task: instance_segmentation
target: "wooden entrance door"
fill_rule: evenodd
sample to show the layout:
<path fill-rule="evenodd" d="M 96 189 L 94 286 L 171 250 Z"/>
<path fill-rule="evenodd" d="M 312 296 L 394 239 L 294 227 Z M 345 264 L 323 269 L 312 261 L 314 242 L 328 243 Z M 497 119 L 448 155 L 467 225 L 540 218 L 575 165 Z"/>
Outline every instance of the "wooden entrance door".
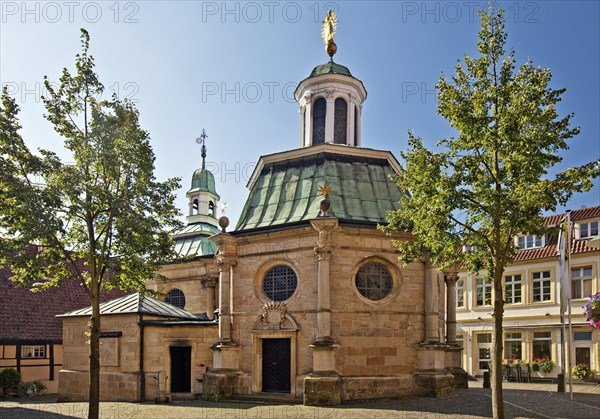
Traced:
<path fill-rule="evenodd" d="M 290 393 L 291 389 L 291 378 L 290 376 L 291 362 L 290 338 L 278 338 L 274 339 L 262 339 L 263 354 L 262 363 L 262 392 Z"/>

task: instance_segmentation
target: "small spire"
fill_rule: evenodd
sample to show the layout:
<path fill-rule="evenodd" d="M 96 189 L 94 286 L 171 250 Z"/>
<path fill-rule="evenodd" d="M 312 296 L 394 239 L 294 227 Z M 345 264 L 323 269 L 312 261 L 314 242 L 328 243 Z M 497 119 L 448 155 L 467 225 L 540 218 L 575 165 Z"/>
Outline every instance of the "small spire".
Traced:
<path fill-rule="evenodd" d="M 205 142 L 208 137 L 206 133 L 205 129 L 202 129 L 200 136 L 196 140 L 197 143 L 202 145 L 201 146 L 202 168 L 203 169 L 205 169 L 206 147 Z"/>
<path fill-rule="evenodd" d="M 333 39 L 336 31 L 337 23 L 337 18 L 335 13 L 333 10 L 329 10 L 325 17 L 323 22 L 322 33 L 322 37 L 324 41 L 326 46 L 325 50 L 330 57 L 330 62 L 333 62 L 333 56 L 337 52 L 337 47 Z"/>

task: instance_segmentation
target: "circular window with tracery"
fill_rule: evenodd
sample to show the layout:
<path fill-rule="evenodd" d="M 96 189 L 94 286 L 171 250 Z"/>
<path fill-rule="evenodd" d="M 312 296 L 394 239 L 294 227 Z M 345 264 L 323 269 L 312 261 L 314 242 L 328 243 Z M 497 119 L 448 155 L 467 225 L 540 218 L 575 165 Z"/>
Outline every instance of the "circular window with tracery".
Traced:
<path fill-rule="evenodd" d="M 356 287 L 360 294 L 366 298 L 375 301 L 380 300 L 388 296 L 392 289 L 393 283 L 393 279 L 387 267 L 380 263 L 372 262 L 364 265 L 359 269 L 356 275 L 355 282 Z"/>
<path fill-rule="evenodd" d="M 285 265 L 279 265 L 270 269 L 265 275 L 263 283 L 263 290 L 267 297 L 274 301 L 283 301 L 289 299 L 295 291 L 297 286 L 297 278 L 295 272 L 289 267 Z"/>
<path fill-rule="evenodd" d="M 185 308 L 186 301 L 184 293 L 181 290 L 177 289 L 173 289 L 167 293 L 167 298 L 166 296 L 165 302 L 170 304 L 181 309 Z"/>

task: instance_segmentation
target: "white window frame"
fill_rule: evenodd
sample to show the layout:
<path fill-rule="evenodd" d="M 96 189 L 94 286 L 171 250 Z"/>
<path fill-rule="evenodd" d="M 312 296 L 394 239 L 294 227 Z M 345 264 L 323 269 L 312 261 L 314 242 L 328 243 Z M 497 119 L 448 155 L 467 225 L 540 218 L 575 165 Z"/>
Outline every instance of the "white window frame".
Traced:
<path fill-rule="evenodd" d="M 532 349 L 532 358 L 541 358 L 545 355 L 536 356 L 535 351 L 536 343 L 545 342 L 549 342 L 549 353 L 547 356 L 552 360 L 552 335 L 551 331 L 545 331 L 541 332 L 533 332 Z M 542 336 L 542 334 L 548 334 L 548 336 Z"/>
<path fill-rule="evenodd" d="M 517 247 L 521 250 L 540 248 L 545 246 L 545 235 L 540 236 L 534 235 L 525 235 L 517 237 Z"/>
<path fill-rule="evenodd" d="M 522 359 L 523 353 L 523 337 L 521 332 L 508 332 L 505 336 L 505 341 L 504 345 L 505 351 L 505 358 L 507 359 L 511 359 L 512 357 L 511 355 L 510 358 L 508 353 L 509 343 L 513 343 L 518 342 L 520 346 L 519 353 L 520 351 L 520 357 L 516 359 Z"/>
<path fill-rule="evenodd" d="M 521 274 L 513 274 L 509 275 L 505 275 L 504 280 L 505 278 L 505 283 L 504 296 L 506 304 L 517 304 L 522 303 L 523 299 L 523 283 Z M 515 291 L 518 285 L 519 293 L 519 301 L 515 301 Z M 512 301 L 508 302 L 507 290 L 511 290 L 511 295 Z M 509 283 L 508 278 L 512 278 Z M 514 279 L 518 276 L 518 280 Z"/>
<path fill-rule="evenodd" d="M 588 222 L 579 224 L 580 239 L 585 239 L 594 237 L 598 235 L 599 231 L 599 226 L 600 222 L 596 221 L 590 221 Z M 584 232 L 584 225 L 586 230 L 584 234 Z"/>
<path fill-rule="evenodd" d="M 475 300 L 476 306 L 490 306 L 492 303 L 492 284 L 484 278 L 477 278 L 476 281 L 476 289 Z M 480 291 L 481 289 L 482 301 L 480 305 L 479 295 L 480 297 Z"/>
<path fill-rule="evenodd" d="M 593 269 L 594 268 L 591 265 L 585 266 L 571 268 L 571 299 L 582 299 L 587 298 L 588 295 L 592 293 Z M 579 296 L 576 295 L 573 284 L 579 281 Z M 585 282 L 589 282 L 589 293 L 584 292 L 584 288 Z M 589 276 L 584 275 L 585 269 L 589 269 L 590 273 Z M 576 277 L 576 272 L 578 273 Z"/>
<path fill-rule="evenodd" d="M 21 359 L 42 359 L 46 358 L 46 345 L 21 345 Z"/>
<path fill-rule="evenodd" d="M 466 280 L 464 279 L 459 279 L 456 283 L 456 307 L 459 308 L 464 308 L 466 307 L 465 300 L 465 284 Z"/>
<path fill-rule="evenodd" d="M 552 274 L 550 270 L 543 270 L 545 271 L 532 272 L 532 302 L 537 303 L 552 302 Z M 539 291 L 540 299 L 536 301 L 536 284 L 539 284 Z M 548 290 L 546 293 L 543 288 L 547 288 Z"/>

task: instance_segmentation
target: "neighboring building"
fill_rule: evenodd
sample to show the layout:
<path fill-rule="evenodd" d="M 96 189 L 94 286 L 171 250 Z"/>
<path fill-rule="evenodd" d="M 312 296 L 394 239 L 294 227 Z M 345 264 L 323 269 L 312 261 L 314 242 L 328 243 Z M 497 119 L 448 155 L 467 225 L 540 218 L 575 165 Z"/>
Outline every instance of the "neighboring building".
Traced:
<path fill-rule="evenodd" d="M 504 272 L 505 305 L 504 320 L 504 359 L 514 358 L 529 362 L 536 358 L 550 357 L 556 364 L 551 374 L 533 374 L 532 377 L 555 378 L 561 371 L 561 332 L 560 301 L 561 290 L 558 239 L 560 225 L 566 214 L 559 214 L 545 217 L 546 235 L 539 237 L 530 235 L 515 238 L 515 245 L 519 248 L 514 261 Z M 572 223 L 571 236 L 570 282 L 572 321 L 571 345 L 573 349 L 572 363 L 585 363 L 595 370 L 600 370 L 599 331 L 588 326 L 583 317 L 583 307 L 590 294 L 600 291 L 600 284 L 598 272 L 600 261 L 600 249 L 588 246 L 588 241 L 597 235 L 600 221 L 600 206 L 571 211 L 570 218 Z M 456 289 L 458 337 L 464 347 L 461 364 L 470 374 L 481 376 L 488 367 L 491 354 L 493 296 L 492 285 L 484 280 L 485 271 L 476 276 L 461 273 Z M 568 341 L 568 328 L 565 335 Z"/>
<path fill-rule="evenodd" d="M 407 232 L 388 237 L 376 227 L 385 223 L 388 212 L 397 208 L 401 192 L 390 175 L 401 171 L 396 158 L 388 151 L 361 148 L 361 113 L 367 93 L 361 81 L 332 59 L 314 70 L 296 89 L 295 96 L 300 108 L 300 148 L 261 157 L 248 185 L 250 192 L 235 231 L 225 232 L 229 220 L 214 217 L 218 198 L 212 174 L 203 167 L 195 172 L 189 192 L 188 226 L 176 234 L 176 250 L 185 258 L 161 268 L 167 282 L 154 281 L 148 286 L 166 295 L 167 301 L 179 308 L 179 314 L 158 318 L 156 312 L 139 310 L 145 300 L 133 295 L 133 307 L 126 312 L 103 307 L 102 332 L 112 339 L 109 360 L 102 361 L 101 399 L 148 400 L 156 395 L 161 372 L 170 377 L 165 381 L 167 393 L 199 393 L 198 382 L 203 381 L 202 397 L 213 401 L 245 394 L 275 392 L 301 398 L 309 405 L 335 405 L 344 400 L 416 395 L 440 396 L 452 392 L 455 385 L 466 386 L 466 373 L 460 369 L 460 348 L 455 344 L 453 315 L 456 275 L 446 273 L 447 293 L 443 275 L 425 259 L 403 267 L 391 239 L 410 240 Z M 85 322 L 86 310 L 65 314 L 65 353 L 70 353 L 60 374 L 59 396 L 63 400 L 85 400 L 85 339 L 66 336 Z M 127 337 L 121 325 L 142 324 L 143 332 L 135 325 Z M 446 327 L 446 295 L 451 303 Z M 212 321 L 214 308 L 218 307 L 218 320 Z"/>
<path fill-rule="evenodd" d="M 0 369 L 13 368 L 21 373 L 22 381 L 40 381 L 46 386 L 49 393 L 58 393 L 58 373 L 63 364 L 62 327 L 62 320 L 55 317 L 65 311 L 79 307 L 89 299 L 85 290 L 79 282 L 74 280 L 62 280 L 58 287 L 39 292 L 32 292 L 30 288 L 19 286 L 10 279 L 12 272 L 5 266 L 0 272 Z M 114 291 L 102 298 L 107 299 L 114 298 L 124 294 Z"/>
<path fill-rule="evenodd" d="M 212 365 L 212 355 L 209 347 L 216 340 L 218 325 L 215 320 L 215 289 L 219 273 L 213 259 L 218 247 L 208 238 L 219 232 L 215 216 L 219 197 L 216 191 L 213 173 L 205 169 L 206 148 L 202 146 L 202 167 L 193 173 L 191 189 L 186 193 L 189 201 L 187 225 L 174 235 L 175 249 L 180 258 L 179 262 L 162 266 L 160 271 L 169 281 L 150 281 L 146 287 L 163 295 L 164 302 L 151 297 L 134 294 L 101 305 L 101 386 L 100 396 L 102 400 L 126 400 L 133 401 L 154 400 L 159 394 L 164 399 L 166 393 L 201 393 L 200 384 L 207 368 Z M 63 314 L 64 322 L 65 362 L 60 374 L 59 401 L 87 400 L 88 395 L 88 346 L 82 331 L 91 312 L 89 307 Z"/>

